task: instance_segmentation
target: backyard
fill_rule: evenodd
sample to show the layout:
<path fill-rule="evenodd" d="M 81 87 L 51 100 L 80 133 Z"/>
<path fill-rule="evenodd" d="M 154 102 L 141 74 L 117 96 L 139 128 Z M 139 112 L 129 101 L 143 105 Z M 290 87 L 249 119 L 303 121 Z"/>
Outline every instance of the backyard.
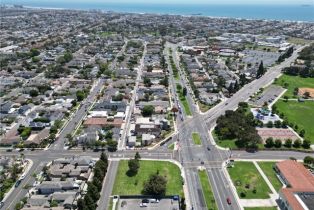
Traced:
<path fill-rule="evenodd" d="M 240 198 L 247 199 L 265 199 L 270 197 L 269 194 L 271 192 L 266 183 L 252 162 L 235 162 L 233 167 L 229 168 L 228 169 L 229 174 L 236 188 L 238 194 Z"/>
<path fill-rule="evenodd" d="M 119 164 L 118 170 L 114 185 L 112 195 L 141 195 L 142 193 L 144 182 L 147 181 L 150 175 L 159 172 L 159 174 L 165 176 L 167 180 L 167 186 L 166 195 L 178 195 L 183 196 L 183 189 L 182 185 L 183 181 L 181 175 L 180 169 L 172 163 L 164 161 L 152 161 L 140 160 L 140 167 L 136 175 L 132 176 L 127 176 L 128 166 L 128 160 L 121 160 Z"/>

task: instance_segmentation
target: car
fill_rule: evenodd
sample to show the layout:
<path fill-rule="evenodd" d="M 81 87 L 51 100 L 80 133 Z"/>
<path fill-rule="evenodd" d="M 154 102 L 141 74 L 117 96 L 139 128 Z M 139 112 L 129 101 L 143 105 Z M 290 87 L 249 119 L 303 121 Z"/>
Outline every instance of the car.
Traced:
<path fill-rule="evenodd" d="M 207 146 L 207 150 L 210 151 L 210 146 Z"/>
<path fill-rule="evenodd" d="M 24 173 L 22 176 L 21 174 L 20 180 L 23 180 L 25 177 Z"/>
<path fill-rule="evenodd" d="M 148 206 L 147 203 L 140 203 L 140 207 L 147 207 Z"/>
<path fill-rule="evenodd" d="M 149 199 L 142 199 L 142 203 L 149 203 Z"/>
<path fill-rule="evenodd" d="M 17 182 L 16 180 L 15 186 L 16 188 L 20 185 L 21 181 L 22 180 L 18 180 Z"/>
<path fill-rule="evenodd" d="M 4 202 L 1 201 L 0 204 L 0 209 L 4 206 Z"/>
<path fill-rule="evenodd" d="M 204 161 L 201 161 L 201 164 L 204 165 Z"/>
<path fill-rule="evenodd" d="M 157 199 L 149 199 L 150 203 L 159 203 L 159 200 Z"/>
<path fill-rule="evenodd" d="M 228 103 L 225 103 L 225 105 L 228 105 Z"/>
<path fill-rule="evenodd" d="M 228 205 L 231 205 L 231 199 L 229 197 L 225 200 L 227 200 Z"/>
<path fill-rule="evenodd" d="M 12 149 L 7 149 L 6 152 L 12 152 Z"/>

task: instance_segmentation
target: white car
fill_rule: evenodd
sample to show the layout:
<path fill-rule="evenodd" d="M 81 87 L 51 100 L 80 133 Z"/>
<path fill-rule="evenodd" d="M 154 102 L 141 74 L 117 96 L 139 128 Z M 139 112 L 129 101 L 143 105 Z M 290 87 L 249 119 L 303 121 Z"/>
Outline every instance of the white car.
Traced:
<path fill-rule="evenodd" d="M 140 207 L 147 207 L 149 205 L 146 203 L 140 203 Z"/>
<path fill-rule="evenodd" d="M 159 203 L 159 200 L 157 199 L 149 199 L 150 203 Z"/>

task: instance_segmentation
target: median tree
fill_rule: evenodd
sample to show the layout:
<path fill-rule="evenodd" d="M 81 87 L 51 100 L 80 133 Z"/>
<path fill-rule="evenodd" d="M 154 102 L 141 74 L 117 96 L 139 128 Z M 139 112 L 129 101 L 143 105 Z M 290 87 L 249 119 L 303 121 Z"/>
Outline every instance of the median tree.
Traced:
<path fill-rule="evenodd" d="M 185 96 L 187 95 L 187 88 L 185 86 L 182 90 L 182 95 Z"/>
<path fill-rule="evenodd" d="M 256 77 L 259 78 L 265 73 L 265 69 L 263 65 L 263 61 L 261 61 L 259 67 L 257 71 L 257 73 Z"/>

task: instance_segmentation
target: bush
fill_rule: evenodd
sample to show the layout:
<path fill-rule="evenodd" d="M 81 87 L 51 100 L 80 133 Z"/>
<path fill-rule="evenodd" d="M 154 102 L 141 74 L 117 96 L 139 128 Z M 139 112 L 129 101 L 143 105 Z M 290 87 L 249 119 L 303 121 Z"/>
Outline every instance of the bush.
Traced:
<path fill-rule="evenodd" d="M 304 149 L 309 149 L 311 145 L 311 142 L 308 140 L 304 140 L 302 146 Z"/>
<path fill-rule="evenodd" d="M 293 147 L 297 148 L 300 148 L 301 145 L 301 141 L 298 139 L 294 141 L 293 146 Z"/>
<path fill-rule="evenodd" d="M 276 148 L 280 148 L 282 145 L 282 143 L 280 139 L 276 139 L 275 142 L 275 146 Z"/>
<path fill-rule="evenodd" d="M 241 199 L 242 198 L 246 197 L 246 192 L 241 192 L 240 195 Z"/>
<path fill-rule="evenodd" d="M 291 139 L 287 139 L 284 144 L 285 147 L 290 148 L 292 147 L 292 140 Z"/>
<path fill-rule="evenodd" d="M 266 148 L 270 148 L 274 146 L 274 142 L 272 137 L 268 137 L 270 138 L 267 138 L 265 142 L 265 146 Z"/>

